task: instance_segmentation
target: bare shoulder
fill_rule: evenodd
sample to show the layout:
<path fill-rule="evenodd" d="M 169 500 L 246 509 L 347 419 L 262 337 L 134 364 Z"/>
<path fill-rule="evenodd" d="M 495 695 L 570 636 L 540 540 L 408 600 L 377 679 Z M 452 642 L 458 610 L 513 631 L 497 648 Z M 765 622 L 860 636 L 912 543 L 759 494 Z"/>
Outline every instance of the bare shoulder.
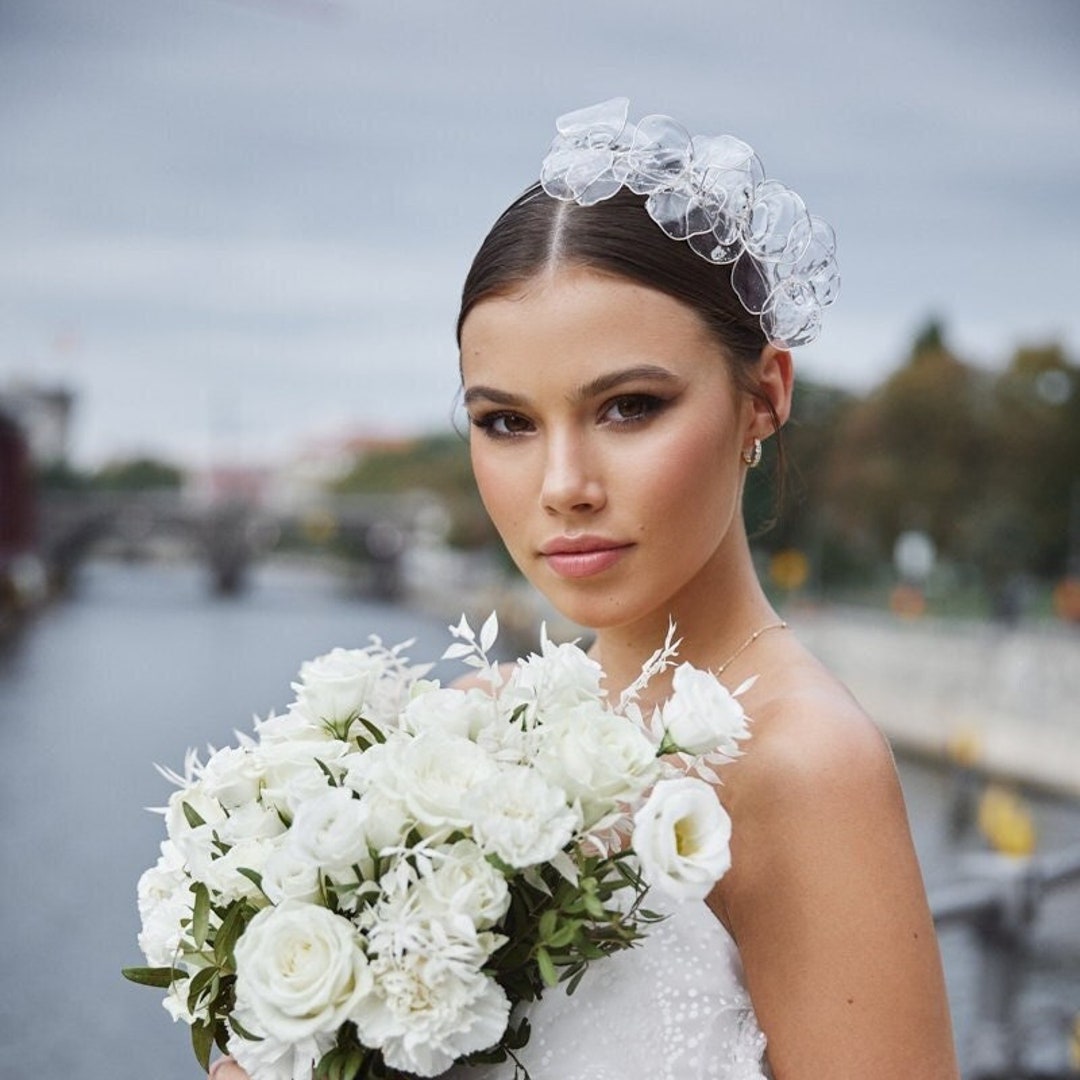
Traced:
<path fill-rule="evenodd" d="M 751 737 L 744 746 L 744 756 L 726 772 L 724 800 L 733 812 L 736 806 L 753 808 L 756 814 L 768 813 L 770 807 L 780 811 L 810 798 L 820 806 L 839 801 L 853 806 L 885 797 L 893 804 L 899 790 L 893 754 L 885 736 L 844 686 L 812 657 L 799 654 L 770 685 L 769 676 L 764 674 L 745 701 L 751 720 Z"/>
<path fill-rule="evenodd" d="M 726 768 L 721 796 L 732 817 L 732 866 L 708 900 L 739 944 L 751 996 L 770 1043 L 770 1060 L 778 1076 L 897 1079 L 914 1076 L 955 1080 L 948 1013 L 934 933 L 892 753 L 884 736 L 839 681 L 797 646 L 787 648 L 778 663 L 763 665 L 762 676 L 744 700 L 754 724 L 742 757 Z"/>

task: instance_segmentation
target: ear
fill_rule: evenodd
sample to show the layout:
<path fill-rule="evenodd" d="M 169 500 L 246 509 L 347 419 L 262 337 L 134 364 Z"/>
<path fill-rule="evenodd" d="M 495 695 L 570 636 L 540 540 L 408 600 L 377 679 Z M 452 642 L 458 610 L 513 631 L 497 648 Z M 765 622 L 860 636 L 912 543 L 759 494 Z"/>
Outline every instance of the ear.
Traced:
<path fill-rule="evenodd" d="M 775 413 L 776 419 L 782 427 L 790 417 L 794 377 L 793 363 L 790 351 L 767 345 L 762 352 L 756 379 L 763 400 L 756 396 L 751 397 L 753 416 L 749 433 L 763 440 L 774 434 L 774 419 L 765 403 L 766 399 Z"/>

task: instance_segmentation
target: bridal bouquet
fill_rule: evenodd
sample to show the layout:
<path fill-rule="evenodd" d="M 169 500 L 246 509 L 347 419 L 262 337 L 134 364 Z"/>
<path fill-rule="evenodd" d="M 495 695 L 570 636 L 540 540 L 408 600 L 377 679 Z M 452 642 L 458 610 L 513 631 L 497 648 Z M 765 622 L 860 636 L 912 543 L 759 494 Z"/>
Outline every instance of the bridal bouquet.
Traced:
<path fill-rule="evenodd" d="M 254 737 L 238 734 L 238 745 L 187 756 L 183 775 L 161 770 L 177 787 L 164 811 L 167 833 L 159 859 L 139 880 L 140 946 L 149 966 L 124 969 L 127 978 L 164 989 L 168 1012 L 190 1025 L 196 1056 L 206 1069 L 214 1044 L 231 1053 L 255 1080 L 336 1080 L 440 1075 L 455 1063 L 512 1060 L 529 1037 L 527 1020 L 511 1010 L 565 979 L 571 992 L 592 961 L 633 944 L 657 917 L 642 905 L 650 884 L 679 899 L 702 898 L 729 866 L 730 821 L 706 780 L 717 781 L 712 766 L 731 760 L 748 731 L 742 707 L 712 675 L 684 664 L 675 668 L 672 698 L 645 718 L 636 700 L 652 675 L 675 663 L 672 634 L 614 706 L 601 688 L 602 669 L 574 644 L 555 645 L 541 631 L 541 651 L 504 670 L 488 659 L 498 632 L 494 614 L 476 634 L 463 617 L 444 656 L 475 669 L 470 689 L 443 688 L 403 656 L 409 644 L 336 650 L 302 665 L 288 712 L 255 723 Z"/>

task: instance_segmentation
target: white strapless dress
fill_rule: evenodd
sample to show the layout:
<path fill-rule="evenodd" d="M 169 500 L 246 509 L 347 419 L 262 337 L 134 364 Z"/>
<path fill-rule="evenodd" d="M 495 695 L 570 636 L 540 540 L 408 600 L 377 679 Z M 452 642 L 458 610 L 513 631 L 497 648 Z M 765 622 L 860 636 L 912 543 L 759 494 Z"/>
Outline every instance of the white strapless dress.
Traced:
<path fill-rule="evenodd" d="M 593 964 L 572 996 L 561 986 L 549 990 L 530 1008 L 531 1039 L 519 1056 L 533 1080 L 770 1080 L 765 1058 L 766 1039 L 758 1024 L 745 985 L 741 960 L 735 941 L 702 901 L 674 906 L 668 919 L 650 928 L 639 945 Z M 512 1061 L 496 1066 L 456 1068 L 444 1076 L 453 1080 L 511 1080 L 514 1074 Z"/>

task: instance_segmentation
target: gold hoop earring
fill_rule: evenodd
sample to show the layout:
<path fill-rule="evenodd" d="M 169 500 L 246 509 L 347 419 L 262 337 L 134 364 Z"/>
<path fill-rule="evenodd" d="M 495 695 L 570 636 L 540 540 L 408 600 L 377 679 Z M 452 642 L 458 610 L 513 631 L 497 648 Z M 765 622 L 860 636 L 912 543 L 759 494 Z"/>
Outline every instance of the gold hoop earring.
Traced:
<path fill-rule="evenodd" d="M 751 448 L 747 451 L 743 451 L 741 455 L 742 460 L 746 466 L 750 469 L 756 468 L 760 463 L 762 459 L 763 453 L 762 441 L 755 437 Z"/>

